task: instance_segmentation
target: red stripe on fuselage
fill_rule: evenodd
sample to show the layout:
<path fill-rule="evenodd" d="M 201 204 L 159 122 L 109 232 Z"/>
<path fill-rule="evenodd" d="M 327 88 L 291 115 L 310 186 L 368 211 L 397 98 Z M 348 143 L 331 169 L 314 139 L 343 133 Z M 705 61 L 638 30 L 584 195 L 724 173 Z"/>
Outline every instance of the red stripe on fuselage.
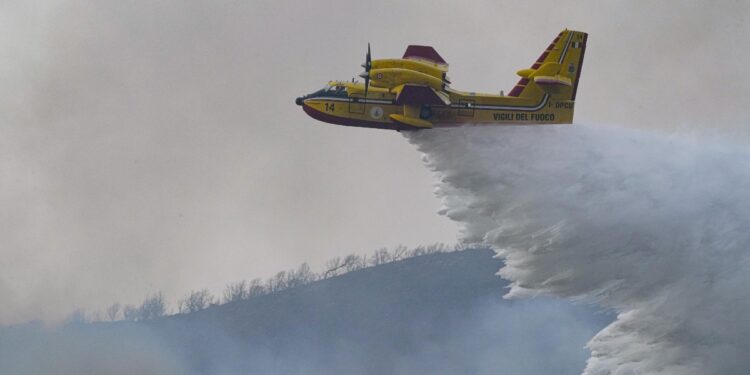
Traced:
<path fill-rule="evenodd" d="M 508 96 L 513 97 L 518 97 L 521 93 L 523 90 L 525 86 L 520 86 L 517 85 L 509 92 Z"/>
<path fill-rule="evenodd" d="M 317 120 L 328 123 L 339 125 L 357 127 L 371 128 L 393 130 L 413 130 L 413 128 L 404 126 L 397 123 L 389 123 L 354 119 L 350 118 L 331 115 L 317 110 L 303 103 L 303 110 L 311 117 Z"/>

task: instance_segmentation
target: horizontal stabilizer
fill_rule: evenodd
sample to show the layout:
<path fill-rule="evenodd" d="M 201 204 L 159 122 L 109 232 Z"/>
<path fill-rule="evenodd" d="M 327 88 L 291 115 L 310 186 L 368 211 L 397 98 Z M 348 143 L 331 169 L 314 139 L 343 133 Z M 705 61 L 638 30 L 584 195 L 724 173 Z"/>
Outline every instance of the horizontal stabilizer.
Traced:
<path fill-rule="evenodd" d="M 533 78 L 535 83 L 539 85 L 553 85 L 572 86 L 572 82 L 570 78 L 560 75 L 553 76 L 536 76 Z"/>
<path fill-rule="evenodd" d="M 561 69 L 560 64 L 551 62 L 547 62 L 537 69 L 522 69 L 517 72 L 518 75 L 524 78 L 533 78 L 539 76 L 553 76 L 559 73 Z"/>
<path fill-rule="evenodd" d="M 560 64 L 552 62 L 547 62 L 537 69 L 530 77 L 545 76 L 550 76 L 558 74 L 560 72 L 561 66 Z"/>

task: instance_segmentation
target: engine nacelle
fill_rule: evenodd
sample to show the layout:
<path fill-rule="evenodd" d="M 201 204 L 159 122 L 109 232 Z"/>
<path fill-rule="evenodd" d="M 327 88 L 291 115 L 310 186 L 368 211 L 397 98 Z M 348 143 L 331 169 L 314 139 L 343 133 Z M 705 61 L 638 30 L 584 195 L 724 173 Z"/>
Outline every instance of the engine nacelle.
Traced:
<path fill-rule="evenodd" d="M 423 73 L 439 79 L 445 79 L 445 75 L 447 71 L 444 65 L 439 65 L 435 63 L 431 63 L 413 60 L 401 59 L 381 59 L 372 61 L 372 69 L 389 69 L 394 68 L 411 70 Z"/>
<path fill-rule="evenodd" d="M 402 84 L 408 84 L 423 85 L 431 87 L 437 90 L 443 89 L 445 84 L 443 79 L 414 70 L 398 68 L 388 68 L 384 69 L 372 69 L 369 74 L 370 82 L 371 86 L 391 89 Z"/>

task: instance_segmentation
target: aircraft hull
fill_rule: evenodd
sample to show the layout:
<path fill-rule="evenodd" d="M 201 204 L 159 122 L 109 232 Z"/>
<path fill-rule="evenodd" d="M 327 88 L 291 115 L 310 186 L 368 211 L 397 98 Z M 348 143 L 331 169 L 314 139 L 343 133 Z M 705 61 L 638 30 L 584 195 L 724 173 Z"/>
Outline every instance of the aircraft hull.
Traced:
<path fill-rule="evenodd" d="M 558 101 L 545 96 L 540 102 L 525 105 L 485 104 L 477 104 L 467 107 L 464 100 L 457 100 L 458 104 L 447 106 L 425 106 L 424 119 L 432 122 L 434 128 L 456 127 L 466 125 L 519 125 L 568 124 L 572 123 L 574 102 L 570 101 Z M 391 114 L 401 115 L 404 111 L 404 106 L 382 100 L 375 102 L 357 103 L 339 98 L 328 100 L 317 98 L 303 101 L 303 110 L 311 117 L 322 122 L 346 126 L 392 130 L 419 130 L 419 128 L 396 122 L 390 119 Z M 472 101 L 476 103 L 477 95 Z"/>

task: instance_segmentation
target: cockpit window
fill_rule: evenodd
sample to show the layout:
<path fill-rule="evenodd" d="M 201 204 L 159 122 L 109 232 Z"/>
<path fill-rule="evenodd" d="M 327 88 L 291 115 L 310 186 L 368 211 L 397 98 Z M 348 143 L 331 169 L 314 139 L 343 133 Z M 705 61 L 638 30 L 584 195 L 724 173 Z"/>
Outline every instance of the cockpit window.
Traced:
<path fill-rule="evenodd" d="M 339 93 L 340 92 L 345 91 L 345 86 L 339 85 L 328 85 L 323 89 L 326 91 Z"/>
<path fill-rule="evenodd" d="M 342 85 L 329 85 L 331 84 L 325 86 L 321 89 L 307 96 L 308 97 L 324 97 L 328 96 L 339 97 L 348 97 L 346 86 Z"/>
<path fill-rule="evenodd" d="M 327 95 L 340 96 L 347 96 L 346 91 L 346 87 L 342 85 L 331 85 L 326 88 Z"/>

